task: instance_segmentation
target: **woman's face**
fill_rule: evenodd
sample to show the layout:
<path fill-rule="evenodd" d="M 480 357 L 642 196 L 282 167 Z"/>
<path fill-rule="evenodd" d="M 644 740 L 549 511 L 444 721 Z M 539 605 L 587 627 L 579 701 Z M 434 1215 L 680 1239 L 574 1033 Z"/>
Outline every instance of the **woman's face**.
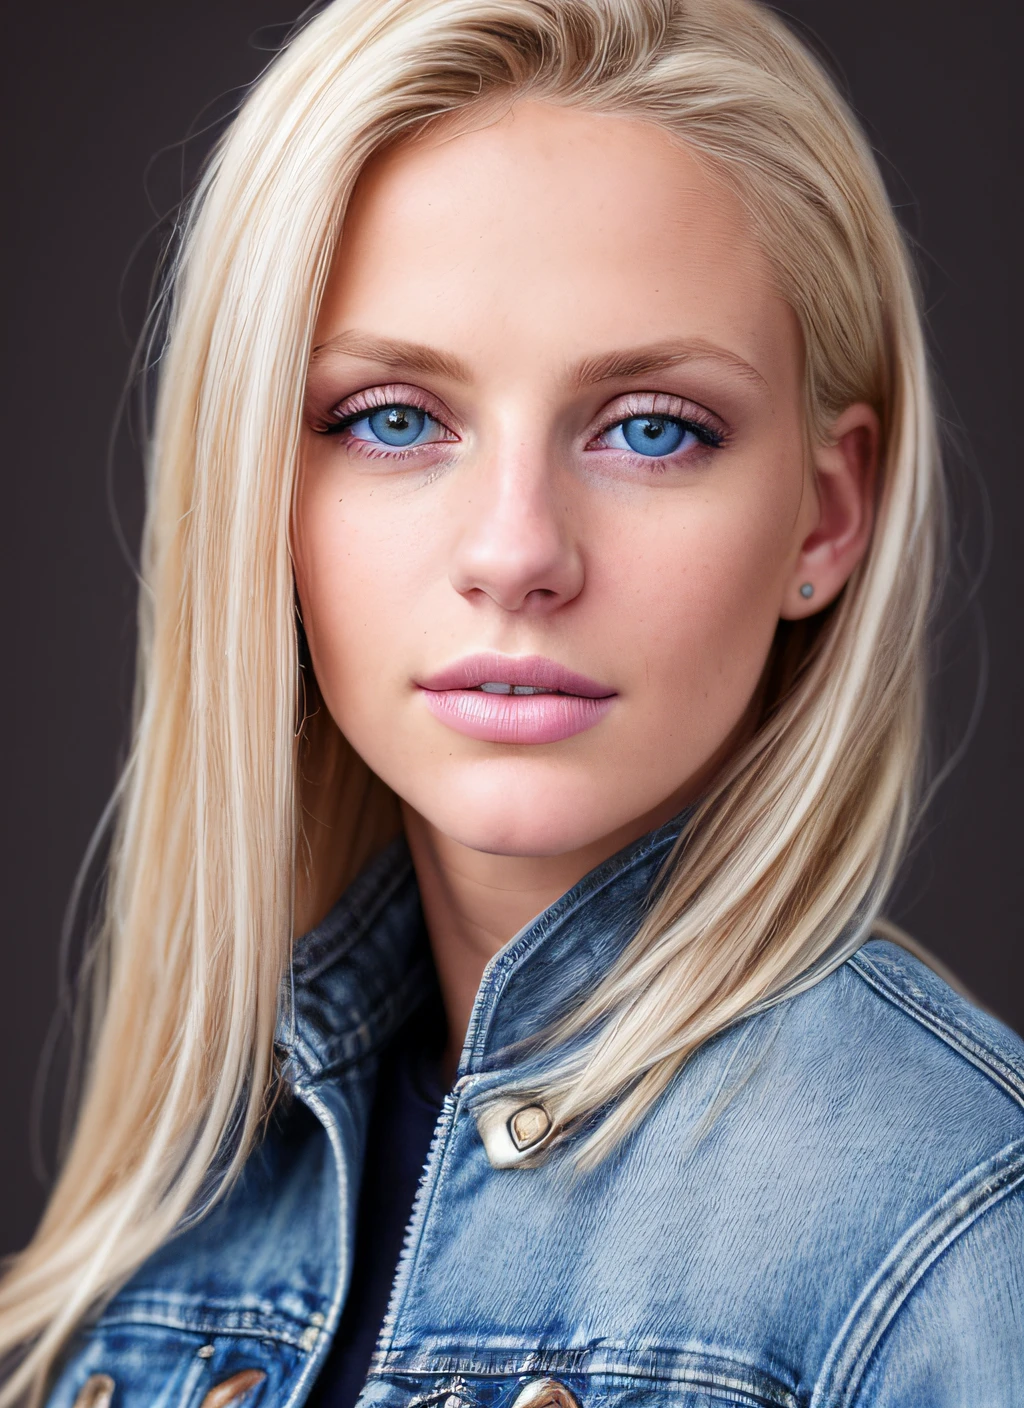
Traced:
<path fill-rule="evenodd" d="M 648 829 L 691 801 L 743 734 L 779 618 L 815 611 L 837 593 L 866 542 L 865 407 L 839 446 L 810 456 L 803 445 L 801 336 L 750 233 L 740 204 L 688 152 L 651 124 L 526 103 L 477 130 L 442 132 L 379 156 L 361 176 L 314 334 L 293 541 L 298 592 L 318 682 L 330 713 L 360 755 L 430 826 L 477 851 L 552 856 Z"/>

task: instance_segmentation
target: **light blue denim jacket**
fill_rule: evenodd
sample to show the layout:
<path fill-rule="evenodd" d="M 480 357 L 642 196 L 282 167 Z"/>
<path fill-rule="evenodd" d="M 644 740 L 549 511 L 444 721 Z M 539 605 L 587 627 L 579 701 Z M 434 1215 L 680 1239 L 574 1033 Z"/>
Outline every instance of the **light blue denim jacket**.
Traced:
<path fill-rule="evenodd" d="M 571 1176 L 571 1144 L 534 1167 L 494 1168 L 473 1112 L 478 1096 L 502 1082 L 509 1045 L 535 1034 L 603 972 L 634 930 L 644 899 L 676 833 L 670 824 L 596 869 L 519 934 L 490 962 L 475 1004 L 457 1080 L 439 1120 L 362 1407 L 504 1408 L 580 1404 L 584 1408 L 1021 1408 L 1024 1403 L 1024 1043 L 993 1019 L 977 1011 L 905 951 L 875 940 L 809 990 L 720 1034 L 693 1058 L 644 1122 L 592 1175 Z M 431 982 L 416 885 L 405 849 L 398 843 L 360 878 L 326 920 L 299 945 L 279 1036 L 285 1078 L 293 1093 L 227 1200 L 151 1258 L 76 1342 L 51 1391 L 52 1408 L 113 1397 L 113 1408 L 299 1407 L 325 1358 L 346 1295 L 364 1143 L 378 1051 Z"/>

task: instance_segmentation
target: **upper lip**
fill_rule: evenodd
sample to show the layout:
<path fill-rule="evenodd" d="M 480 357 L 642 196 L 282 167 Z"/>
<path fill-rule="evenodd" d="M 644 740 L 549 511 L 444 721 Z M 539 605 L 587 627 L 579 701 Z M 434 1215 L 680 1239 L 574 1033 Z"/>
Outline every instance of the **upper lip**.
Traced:
<path fill-rule="evenodd" d="M 616 694 L 614 690 L 543 656 L 510 656 L 494 653 L 482 653 L 462 658 L 432 675 L 416 682 L 424 689 L 436 691 L 476 688 L 485 683 L 501 683 L 547 689 L 589 698 L 604 698 Z"/>

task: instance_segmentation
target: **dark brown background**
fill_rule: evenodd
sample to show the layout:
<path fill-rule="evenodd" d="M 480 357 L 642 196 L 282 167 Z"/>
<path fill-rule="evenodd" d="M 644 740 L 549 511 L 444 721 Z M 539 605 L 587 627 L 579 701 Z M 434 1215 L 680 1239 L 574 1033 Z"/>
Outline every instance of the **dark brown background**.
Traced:
<path fill-rule="evenodd" d="M 107 493 L 107 446 L 165 217 L 234 97 L 256 75 L 294 16 L 285 0 L 64 0 L 7 10 L 3 31 L 6 156 L 4 285 L 6 294 L 3 444 L 4 816 L 0 1050 L 3 1137 L 0 1141 L 0 1253 L 24 1244 L 41 1210 L 45 1189 L 29 1168 L 31 1086 L 56 995 L 58 934 L 74 872 L 111 787 L 125 740 L 132 660 L 133 577 L 112 525 L 110 497 L 117 503 L 129 551 L 138 539 L 141 495 L 138 456 L 121 436 Z M 998 1013 L 1024 1030 L 1020 793 L 1024 774 L 1018 718 L 1024 699 L 1019 617 L 1022 598 L 1019 321 L 1019 6 L 1005 0 L 791 0 L 785 8 L 813 29 L 838 68 L 877 147 L 903 222 L 921 248 L 930 324 L 943 384 L 963 556 L 947 606 L 942 668 L 937 671 L 937 737 L 945 754 L 964 733 L 985 654 L 989 681 L 969 746 L 928 817 L 892 909 Z M 986 555 L 990 557 L 979 593 L 967 589 Z"/>

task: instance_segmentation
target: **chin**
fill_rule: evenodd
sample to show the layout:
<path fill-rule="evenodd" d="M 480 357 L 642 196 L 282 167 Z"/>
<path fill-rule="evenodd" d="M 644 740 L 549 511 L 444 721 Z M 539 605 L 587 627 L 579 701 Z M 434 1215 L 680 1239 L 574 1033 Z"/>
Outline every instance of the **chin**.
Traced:
<path fill-rule="evenodd" d="M 442 787 L 425 789 L 420 797 L 408 795 L 407 800 L 438 830 L 460 844 L 487 854 L 527 857 L 549 857 L 576 851 L 600 841 L 644 811 L 642 802 L 634 813 L 612 803 L 614 789 L 598 785 L 593 775 L 575 779 L 562 773 L 555 779 L 544 768 L 539 776 L 523 776 L 519 767 L 511 778 L 503 767 L 490 775 L 449 776 Z"/>

